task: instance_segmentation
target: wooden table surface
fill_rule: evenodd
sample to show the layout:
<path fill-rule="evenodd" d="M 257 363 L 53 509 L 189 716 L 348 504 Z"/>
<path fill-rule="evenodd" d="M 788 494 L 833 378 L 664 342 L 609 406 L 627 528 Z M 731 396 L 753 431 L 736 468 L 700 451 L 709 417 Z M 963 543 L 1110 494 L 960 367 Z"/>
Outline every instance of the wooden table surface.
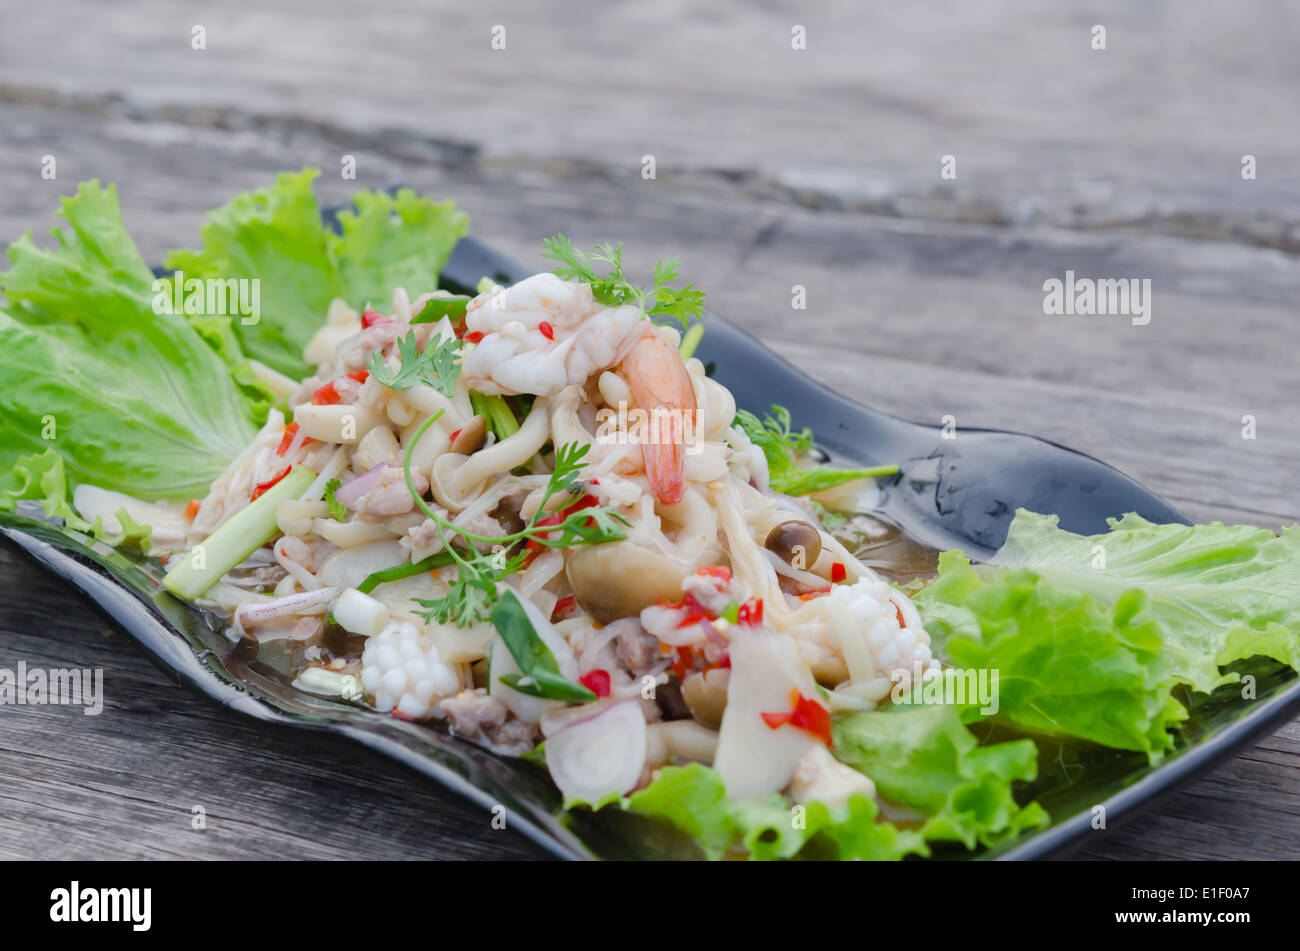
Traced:
<path fill-rule="evenodd" d="M 542 237 L 561 230 L 582 244 L 623 239 L 633 260 L 678 253 L 715 310 L 742 324 L 827 384 L 864 403 L 908 418 L 1026 431 L 1092 453 L 1130 473 L 1193 517 L 1278 527 L 1299 519 L 1296 369 L 1300 346 L 1299 8 L 1271 2 L 1095 2 L 1071 11 L 1029 0 L 865 8 L 849 0 L 799 7 L 739 0 L 464 4 L 265 1 L 255 5 L 49 0 L 37 6 L 2 0 L 0 17 L 0 238 L 49 229 L 57 199 L 87 177 L 116 182 L 129 226 L 149 258 L 194 242 L 203 211 L 285 169 L 319 165 L 323 201 L 399 182 L 460 202 L 480 239 L 533 263 Z M 0 725 L 0 857 L 533 858 L 541 851 L 470 806 L 350 747 L 265 731 L 180 688 L 59 584 L 6 550 L 0 552 L 0 664 L 103 666 L 106 706 L 97 718 L 66 707 L 5 707 Z M 1300 858 L 1300 725 L 1293 723 L 1125 827 L 1095 834 L 1079 854 L 1093 858 Z M 1081 276 L 1152 279 L 1152 321 L 1045 317 L 1042 282 L 1070 270 Z M 792 285 L 807 287 L 807 311 L 790 310 Z M 357 181 L 342 181 L 344 156 L 356 156 Z M 940 178 L 942 156 L 956 157 L 956 179 Z M 1106 50 L 1091 49 L 1094 24 L 1106 27 Z M 56 157 L 56 180 L 40 176 L 45 155 Z M 1255 155 L 1257 178 L 1242 179 L 1245 154 Z M 794 26 L 805 28 L 807 49 L 791 49 Z M 1242 439 L 1243 417 L 1254 416 L 1257 439 Z M 192 829 L 192 807 L 204 807 L 207 828 Z M 493 27 L 505 27 L 505 50 L 492 49 Z M 644 156 L 655 157 L 655 179 L 642 178 Z M 204 27 L 206 49 L 192 48 L 195 27 Z"/>

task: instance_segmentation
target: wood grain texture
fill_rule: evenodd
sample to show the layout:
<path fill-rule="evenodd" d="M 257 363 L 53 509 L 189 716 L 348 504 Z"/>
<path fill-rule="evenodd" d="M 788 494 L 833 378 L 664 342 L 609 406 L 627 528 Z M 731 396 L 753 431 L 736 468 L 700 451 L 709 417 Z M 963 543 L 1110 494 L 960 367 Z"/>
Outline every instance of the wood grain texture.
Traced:
<path fill-rule="evenodd" d="M 373 17 L 344 2 L 271 2 L 240 11 L 158 2 L 115 5 L 57 0 L 29 18 L 0 3 L 0 238 L 49 227 L 58 196 L 91 176 L 117 182 L 128 223 L 148 257 L 196 240 L 202 211 L 286 168 L 320 165 L 323 201 L 400 182 L 455 199 L 470 213 L 477 237 L 536 265 L 540 238 L 561 230 L 581 243 L 622 238 L 636 261 L 679 253 L 712 305 L 836 391 L 902 417 L 1026 431 L 1098 455 L 1167 497 L 1192 517 L 1278 526 L 1300 520 L 1295 367 L 1300 351 L 1300 180 L 1300 130 L 1293 121 L 1296 15 L 1277 4 L 1097 4 L 1086 14 L 1056 14 L 1028 1 L 927 5 L 928 12 L 866 12 L 845 1 L 795 15 L 775 5 L 662 3 L 437 5 L 398 0 Z M 0 857 L 539 857 L 536 848 L 456 799 L 357 749 L 252 726 L 167 682 L 131 645 L 37 570 L 5 552 L 0 559 L 0 661 L 104 666 L 108 705 L 98 718 L 60 707 L 4 708 L 0 741 Z M 1085 858 L 1300 858 L 1300 728 L 1294 723 L 1137 821 L 1085 845 Z M 1043 316 L 1042 282 L 1071 270 L 1081 275 L 1151 278 L 1152 323 Z M 1108 24 L 1109 50 L 1088 51 L 1090 24 Z M 790 24 L 807 24 L 809 50 L 789 50 Z M 958 156 L 958 180 L 939 181 L 940 155 Z M 1242 182 L 1240 156 L 1257 154 L 1260 180 Z M 342 155 L 358 156 L 358 181 L 339 180 Z M 508 50 L 489 51 L 491 25 L 507 26 Z M 208 50 L 189 49 L 194 23 L 208 27 Z M 57 156 L 58 180 L 40 179 L 41 156 Z M 807 288 L 808 310 L 790 310 L 792 285 Z M 657 179 L 640 179 L 642 155 L 656 155 Z M 192 806 L 207 809 L 208 829 L 190 829 Z M 1255 416 L 1259 438 L 1241 439 L 1242 416 Z"/>

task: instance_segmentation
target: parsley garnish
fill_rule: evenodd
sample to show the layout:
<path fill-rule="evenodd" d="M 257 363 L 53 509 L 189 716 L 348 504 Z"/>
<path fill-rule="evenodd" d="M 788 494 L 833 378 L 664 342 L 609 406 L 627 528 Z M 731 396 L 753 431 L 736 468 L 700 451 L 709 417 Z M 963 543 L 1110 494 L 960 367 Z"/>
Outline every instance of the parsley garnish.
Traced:
<path fill-rule="evenodd" d="M 329 479 L 325 487 L 323 498 L 331 517 L 336 521 L 343 522 L 347 521 L 348 511 L 346 506 L 337 500 L 335 493 L 342 486 L 339 478 Z"/>
<path fill-rule="evenodd" d="M 690 319 L 702 319 L 705 294 L 689 284 L 676 288 L 670 284 L 679 278 L 680 259 L 676 257 L 659 261 L 653 268 L 653 285 L 648 288 L 631 283 L 626 276 L 622 260 L 622 245 L 597 245 L 590 254 L 577 249 L 566 236 L 558 234 L 542 243 L 546 249 L 543 257 L 560 263 L 553 272 L 564 279 L 577 279 L 590 285 L 595 299 L 608 306 L 635 305 L 648 317 L 661 317 L 676 320 L 684 331 Z M 602 275 L 596 270 L 599 265 L 608 266 L 608 273 Z"/>
<path fill-rule="evenodd" d="M 894 474 L 899 471 L 899 466 L 847 469 L 825 466 L 801 468 L 796 465 L 796 459 L 813 448 L 812 432 L 806 428 L 798 432 L 792 431 L 790 412 L 785 408 L 773 404 L 770 414 L 763 420 L 745 410 L 738 410 L 735 422 L 747 435 L 752 443 L 762 450 L 768 463 L 770 487 L 776 491 L 789 495 L 804 495 L 833 487 L 856 479 Z"/>
<path fill-rule="evenodd" d="M 404 454 L 403 469 L 409 491 L 422 512 L 435 523 L 443 547 L 458 569 L 446 595 L 436 599 L 415 599 L 426 611 L 416 612 L 427 619 L 464 627 L 487 619 L 498 600 L 498 584 L 521 568 L 528 555 L 529 542 L 556 548 L 624 539 L 622 528 L 628 521 L 608 507 L 592 506 L 567 512 L 563 501 L 556 507 L 548 503 L 557 496 L 567 497 L 571 506 L 584 492 L 579 477 L 589 445 L 567 444 L 556 449 L 554 468 L 549 477 L 537 510 L 523 529 L 503 536 L 485 536 L 459 528 L 429 506 L 415 488 L 410 467 L 414 448 L 427 430 L 442 414 L 431 415 L 411 439 Z M 556 515 L 561 517 L 553 524 L 540 524 Z M 487 552 L 477 547 L 481 544 L 492 546 Z"/>
<path fill-rule="evenodd" d="M 367 362 L 372 378 L 393 390 L 404 390 L 418 383 L 428 385 L 449 398 L 453 396 L 455 382 L 459 372 L 457 357 L 460 351 L 460 341 L 455 338 L 440 339 L 436 345 L 431 344 L 423 353 L 418 352 L 414 330 L 405 337 L 397 340 L 400 364 L 396 371 L 390 370 L 381 353 L 371 353 Z"/>

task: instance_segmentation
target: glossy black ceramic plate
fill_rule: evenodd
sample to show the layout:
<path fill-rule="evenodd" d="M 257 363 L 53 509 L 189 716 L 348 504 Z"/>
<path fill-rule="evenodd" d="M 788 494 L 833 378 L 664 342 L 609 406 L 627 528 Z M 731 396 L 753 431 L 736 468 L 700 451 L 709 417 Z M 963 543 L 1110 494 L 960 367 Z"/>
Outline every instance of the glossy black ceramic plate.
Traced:
<path fill-rule="evenodd" d="M 88 538 L 36 520 L 30 511 L 0 516 L 0 528 L 7 540 L 76 588 L 142 645 L 162 667 L 218 702 L 254 718 L 337 734 L 372 748 L 487 808 L 505 807 L 510 825 L 561 858 L 688 858 L 698 856 L 693 843 L 659 823 L 614 810 L 560 817 L 559 797 L 543 771 L 525 761 L 497 756 L 438 730 L 299 692 L 271 664 L 240 652 L 200 613 L 162 590 L 158 572 Z M 882 512 L 915 539 L 937 549 L 961 548 L 974 558 L 988 557 L 1000 546 L 1017 507 L 1058 515 L 1063 528 L 1087 534 L 1106 530 L 1106 518 L 1133 511 L 1155 522 L 1187 521 L 1174 508 L 1116 470 L 1088 456 L 1025 435 L 995 431 L 963 430 L 957 439 L 945 439 L 940 428 L 912 423 L 859 406 L 827 390 L 731 324 L 711 315 L 698 354 L 735 395 L 738 405 L 761 413 L 775 402 L 788 407 L 796 421 L 812 425 L 819 445 L 837 458 L 867 464 L 902 463 L 902 472 L 884 488 Z M 1040 740 L 1040 778 L 1025 794 L 1034 796 L 1052 815 L 1051 827 L 978 857 L 1037 858 L 1065 853 L 1091 830 L 1094 806 L 1105 805 L 1108 828 L 1300 712 L 1300 681 L 1279 664 L 1257 669 L 1258 699 L 1247 705 L 1231 690 L 1196 703 L 1175 753 L 1154 768 L 1140 755 L 1085 745 L 1055 746 Z M 467 291 L 485 274 L 507 284 L 529 273 L 470 238 L 458 245 L 443 275 L 449 289 Z"/>

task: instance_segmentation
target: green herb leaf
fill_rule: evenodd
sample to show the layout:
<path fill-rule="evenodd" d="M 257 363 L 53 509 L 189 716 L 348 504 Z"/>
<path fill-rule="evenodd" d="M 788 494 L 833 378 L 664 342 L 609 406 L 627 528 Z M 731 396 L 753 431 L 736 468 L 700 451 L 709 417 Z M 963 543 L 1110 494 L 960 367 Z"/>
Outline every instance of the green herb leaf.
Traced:
<path fill-rule="evenodd" d="M 491 613 L 491 620 L 523 674 L 506 674 L 498 679 L 521 692 L 534 696 L 570 702 L 589 702 L 597 699 L 596 694 L 587 688 L 566 679 L 561 673 L 553 654 L 537 633 L 523 606 L 513 591 L 506 590 L 500 597 Z"/>
<path fill-rule="evenodd" d="M 453 322 L 465 316 L 467 309 L 467 305 L 471 298 L 462 295 L 434 297 L 428 300 L 417 315 L 411 319 L 410 324 L 436 323 L 445 316 L 449 317 Z"/>
<path fill-rule="evenodd" d="M 792 432 L 789 410 L 773 404 L 770 414 L 763 420 L 745 410 L 738 410 L 735 422 L 746 434 L 752 443 L 762 450 L 768 462 L 770 488 L 788 495 L 803 495 L 824 490 L 857 479 L 890 475 L 899 472 L 898 466 L 888 466 L 848 469 L 825 466 L 801 468 L 796 464 L 797 457 L 811 449 L 813 442 L 812 432 L 806 428 L 798 432 Z"/>
<path fill-rule="evenodd" d="M 381 353 L 372 353 L 367 360 L 372 379 L 394 390 L 405 390 L 419 383 L 428 385 L 449 398 L 453 396 L 456 379 L 459 373 L 460 341 L 453 337 L 439 340 L 435 345 L 432 340 L 423 353 L 418 351 L 414 330 L 398 341 L 400 365 L 395 371 L 390 369 Z"/>
<path fill-rule="evenodd" d="M 346 522 L 348 515 L 348 509 L 343 503 L 339 502 L 335 496 L 336 491 L 342 486 L 339 479 L 335 478 L 328 481 L 324 489 L 323 499 L 332 518 L 339 522 Z"/>
<path fill-rule="evenodd" d="M 702 319 L 705 294 L 690 285 L 675 287 L 670 283 L 679 280 L 680 261 L 676 257 L 659 261 L 653 268 L 653 284 L 649 288 L 631 283 L 625 274 L 622 258 L 622 245 L 597 245 L 590 254 L 577 249 L 566 236 L 559 234 L 543 242 L 545 249 L 543 257 L 559 263 L 553 272 L 562 278 L 579 280 L 590 285 L 595 299 L 608 306 L 635 305 L 648 317 L 665 317 L 678 322 L 684 331 L 691 319 Z M 602 266 L 608 270 L 603 274 L 597 269 Z"/>
<path fill-rule="evenodd" d="M 368 594 L 381 584 L 414 576 L 439 568 L 454 564 L 454 558 L 447 552 L 439 552 L 417 562 L 398 565 L 371 573 L 356 587 L 359 592 Z"/>

